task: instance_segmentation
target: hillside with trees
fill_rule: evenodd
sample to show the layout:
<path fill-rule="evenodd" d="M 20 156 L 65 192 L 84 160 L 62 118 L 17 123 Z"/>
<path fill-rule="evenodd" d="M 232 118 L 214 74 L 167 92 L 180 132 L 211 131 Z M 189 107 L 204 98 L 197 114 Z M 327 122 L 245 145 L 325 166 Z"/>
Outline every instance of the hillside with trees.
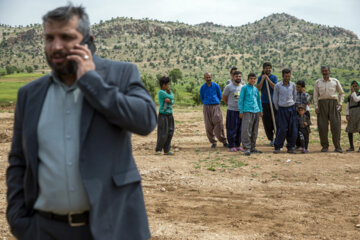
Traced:
<path fill-rule="evenodd" d="M 182 75 L 182 82 L 192 82 L 193 86 L 203 82 L 203 72 L 212 72 L 216 81 L 223 81 L 229 77 L 229 70 L 232 66 L 236 66 L 245 74 L 253 71 L 259 75 L 263 61 L 272 61 L 276 74 L 286 67 L 292 68 L 294 79 L 303 79 L 310 85 L 320 74 L 320 65 L 327 64 L 332 67 L 334 75 L 347 84 L 351 80 L 360 78 L 360 42 L 358 36 L 352 32 L 338 27 L 332 27 L 311 23 L 284 13 L 271 15 L 255 22 L 240 26 L 223 26 L 208 22 L 196 25 L 190 25 L 178 22 L 165 22 L 147 19 L 139 20 L 119 17 L 93 25 L 92 29 L 97 47 L 97 55 L 116 60 L 135 62 L 143 75 L 155 77 L 156 75 L 169 74 L 171 70 L 178 69 Z M 18 71 L 27 72 L 45 72 L 49 71 L 43 52 L 42 25 L 37 24 L 24 27 L 11 27 L 4 25 L 0 25 L 0 75 Z"/>

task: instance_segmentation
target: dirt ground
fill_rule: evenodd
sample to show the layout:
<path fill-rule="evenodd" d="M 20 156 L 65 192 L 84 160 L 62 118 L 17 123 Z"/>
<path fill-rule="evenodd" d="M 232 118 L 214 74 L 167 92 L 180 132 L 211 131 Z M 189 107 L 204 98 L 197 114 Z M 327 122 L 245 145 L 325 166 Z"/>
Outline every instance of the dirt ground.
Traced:
<path fill-rule="evenodd" d="M 259 129 L 258 148 L 265 153 L 247 157 L 240 153 L 231 153 L 220 145 L 213 151 L 206 137 L 201 108 L 175 108 L 174 115 L 176 128 L 173 140 L 174 156 L 154 156 L 154 148 L 156 141 L 156 131 L 145 137 L 133 136 L 133 147 L 134 155 L 142 176 L 142 182 L 153 240 L 174 239 L 259 239 L 360 239 L 360 229 L 355 226 L 360 223 L 360 153 L 334 153 L 331 145 L 329 153 L 321 153 L 315 118 L 311 118 L 313 123 L 311 136 L 310 153 L 293 155 L 283 152 L 277 155 L 273 154 L 264 133 L 262 124 Z M 0 239 L 11 239 L 5 216 L 6 198 L 5 172 L 8 164 L 7 159 L 12 132 L 13 113 L 0 113 Z M 349 146 L 344 130 L 347 123 L 343 122 L 342 146 L 344 150 Z M 356 135 L 356 147 L 360 147 L 360 138 Z"/>

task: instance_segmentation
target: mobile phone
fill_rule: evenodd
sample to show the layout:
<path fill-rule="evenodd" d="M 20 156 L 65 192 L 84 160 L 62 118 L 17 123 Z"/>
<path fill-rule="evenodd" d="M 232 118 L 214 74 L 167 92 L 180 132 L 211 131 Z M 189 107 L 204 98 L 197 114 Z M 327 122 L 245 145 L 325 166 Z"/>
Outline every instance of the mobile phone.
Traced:
<path fill-rule="evenodd" d="M 90 49 L 90 50 L 93 55 L 96 49 L 93 39 L 89 34 L 87 34 L 80 43 L 80 45 L 84 45 L 87 44 L 89 49 Z"/>
<path fill-rule="evenodd" d="M 93 39 L 89 34 L 87 34 L 80 43 L 80 45 L 84 45 L 87 44 L 87 45 L 90 50 L 92 54 L 93 55 L 96 49 Z M 77 72 L 77 63 L 75 61 L 71 60 L 70 62 L 69 60 L 68 71 L 69 73 L 76 74 Z"/>

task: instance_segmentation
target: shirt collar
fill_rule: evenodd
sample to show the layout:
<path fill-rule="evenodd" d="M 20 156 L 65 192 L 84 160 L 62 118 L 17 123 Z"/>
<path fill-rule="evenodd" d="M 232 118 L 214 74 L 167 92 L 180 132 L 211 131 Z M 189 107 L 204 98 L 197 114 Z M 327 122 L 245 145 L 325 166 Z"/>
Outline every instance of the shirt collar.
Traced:
<path fill-rule="evenodd" d="M 78 88 L 77 82 L 75 80 L 75 83 L 71 86 L 70 87 L 64 84 L 56 75 L 53 71 L 50 73 L 50 77 L 52 84 L 54 84 L 58 85 L 63 88 L 64 91 L 73 91 Z"/>
<path fill-rule="evenodd" d="M 284 85 L 284 81 L 282 79 L 281 84 L 283 86 L 290 86 L 291 85 L 291 81 L 289 81 L 288 85 Z"/>
<path fill-rule="evenodd" d="M 324 82 L 328 82 L 332 81 L 332 78 L 330 76 L 328 81 L 326 81 L 323 77 L 322 80 Z"/>

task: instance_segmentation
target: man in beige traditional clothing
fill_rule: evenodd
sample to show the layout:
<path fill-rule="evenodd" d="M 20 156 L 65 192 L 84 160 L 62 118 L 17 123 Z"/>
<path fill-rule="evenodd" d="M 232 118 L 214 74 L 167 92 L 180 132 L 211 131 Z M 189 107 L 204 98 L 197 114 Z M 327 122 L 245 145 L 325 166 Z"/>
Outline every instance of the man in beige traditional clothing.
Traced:
<path fill-rule="evenodd" d="M 323 78 L 316 81 L 314 88 L 314 95 L 313 97 L 315 106 L 315 110 L 317 114 L 317 121 L 319 132 L 320 138 L 320 142 L 322 147 L 321 152 L 327 152 L 329 147 L 328 134 L 328 124 L 330 121 L 330 129 L 332 134 L 332 138 L 335 149 L 335 152 L 342 153 L 342 150 L 340 145 L 341 129 L 341 117 L 340 113 L 342 109 L 342 105 L 344 100 L 344 92 L 339 81 L 334 78 L 330 78 L 330 66 L 322 66 L 321 71 Z"/>

